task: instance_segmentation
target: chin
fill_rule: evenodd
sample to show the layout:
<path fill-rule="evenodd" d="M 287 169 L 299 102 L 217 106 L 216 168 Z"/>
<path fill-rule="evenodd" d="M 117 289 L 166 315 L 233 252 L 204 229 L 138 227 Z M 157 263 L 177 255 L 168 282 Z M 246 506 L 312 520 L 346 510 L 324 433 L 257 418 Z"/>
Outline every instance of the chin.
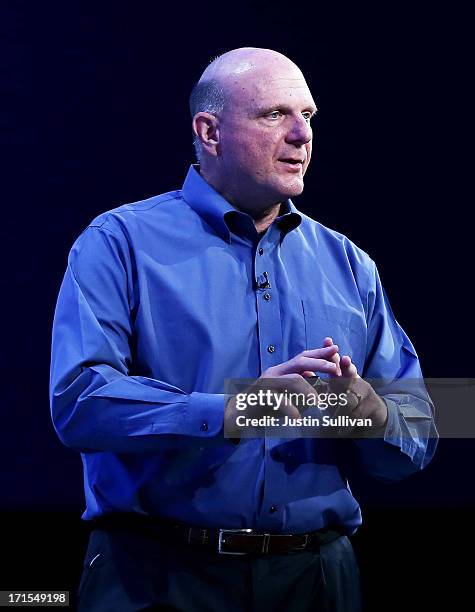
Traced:
<path fill-rule="evenodd" d="M 299 180 L 281 186 L 280 192 L 280 196 L 287 199 L 288 198 L 296 197 L 302 193 L 304 189 L 304 185 L 303 180 Z"/>

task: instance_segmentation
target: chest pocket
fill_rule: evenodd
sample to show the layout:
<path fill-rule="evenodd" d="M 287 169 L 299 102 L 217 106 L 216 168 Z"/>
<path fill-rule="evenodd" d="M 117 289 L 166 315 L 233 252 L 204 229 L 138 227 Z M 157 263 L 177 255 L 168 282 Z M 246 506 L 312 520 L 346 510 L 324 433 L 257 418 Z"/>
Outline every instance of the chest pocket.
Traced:
<path fill-rule="evenodd" d="M 367 331 L 364 313 L 349 308 L 317 303 L 311 300 L 305 299 L 302 303 L 305 326 L 306 350 L 320 348 L 323 344 L 323 339 L 328 336 L 332 338 L 334 343 L 339 345 L 340 355 L 349 355 L 356 366 L 359 374 L 363 371 L 366 351 L 366 341 Z"/>

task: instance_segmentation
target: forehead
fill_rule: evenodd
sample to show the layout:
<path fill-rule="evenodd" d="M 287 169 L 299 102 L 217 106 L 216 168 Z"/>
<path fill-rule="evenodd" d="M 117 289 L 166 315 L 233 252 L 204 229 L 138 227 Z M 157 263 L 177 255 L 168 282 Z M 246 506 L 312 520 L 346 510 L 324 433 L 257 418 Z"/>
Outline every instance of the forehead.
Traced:
<path fill-rule="evenodd" d="M 230 93 L 233 103 L 244 110 L 251 111 L 274 105 L 284 105 L 294 107 L 315 107 L 315 103 L 307 84 L 302 74 L 295 66 L 280 66 L 274 67 L 270 66 L 262 69 L 250 70 L 234 77 Z"/>

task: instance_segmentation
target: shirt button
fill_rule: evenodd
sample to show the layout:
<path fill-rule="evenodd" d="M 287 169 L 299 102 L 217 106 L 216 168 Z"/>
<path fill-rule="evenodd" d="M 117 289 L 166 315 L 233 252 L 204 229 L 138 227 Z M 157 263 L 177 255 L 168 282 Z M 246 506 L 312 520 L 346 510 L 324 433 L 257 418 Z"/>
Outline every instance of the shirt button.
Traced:
<path fill-rule="evenodd" d="M 200 427 L 200 430 L 203 431 L 208 431 L 208 424 L 205 422 L 203 422 Z"/>
<path fill-rule="evenodd" d="M 258 250 L 259 255 L 263 255 L 264 251 L 262 247 L 261 246 Z"/>
<path fill-rule="evenodd" d="M 271 295 L 269 293 L 265 293 L 264 296 L 263 296 L 266 301 L 269 301 L 271 299 Z"/>
<path fill-rule="evenodd" d="M 277 512 L 278 509 L 277 506 L 273 505 L 269 508 L 269 512 L 271 513 L 273 513 Z"/>
<path fill-rule="evenodd" d="M 270 353 L 274 353 L 275 351 L 275 346 L 271 344 L 267 347 L 267 351 Z"/>

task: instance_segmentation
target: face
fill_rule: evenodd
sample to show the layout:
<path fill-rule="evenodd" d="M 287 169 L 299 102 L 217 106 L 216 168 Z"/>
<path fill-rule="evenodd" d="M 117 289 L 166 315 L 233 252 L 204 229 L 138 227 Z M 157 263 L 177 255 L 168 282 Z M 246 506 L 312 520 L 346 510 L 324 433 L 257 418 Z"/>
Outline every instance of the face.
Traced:
<path fill-rule="evenodd" d="M 305 80 L 297 67 L 290 63 L 277 62 L 273 67 L 272 62 L 264 68 L 249 70 L 247 74 L 239 75 L 229 87 L 229 101 L 219 120 L 219 141 L 216 160 L 222 191 L 232 201 L 255 208 L 263 209 L 302 192 L 304 185 L 303 178 L 310 162 L 312 146 L 311 118 L 317 110 Z"/>

